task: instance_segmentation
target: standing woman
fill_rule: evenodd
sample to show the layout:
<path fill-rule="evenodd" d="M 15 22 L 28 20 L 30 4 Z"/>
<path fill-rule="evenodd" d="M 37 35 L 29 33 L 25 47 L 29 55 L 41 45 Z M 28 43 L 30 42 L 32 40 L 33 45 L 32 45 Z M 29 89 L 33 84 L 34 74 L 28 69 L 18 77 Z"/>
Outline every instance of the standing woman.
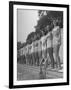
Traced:
<path fill-rule="evenodd" d="M 56 26 L 53 31 L 54 33 L 54 38 L 53 42 L 55 55 L 56 67 L 57 68 L 61 68 L 60 58 L 59 53 L 60 48 L 61 44 L 61 28 L 60 30 L 59 26 Z"/>
<path fill-rule="evenodd" d="M 50 42 L 50 48 L 49 46 L 47 51 L 49 55 L 51 62 L 51 67 L 54 68 L 54 64 L 55 64 L 54 60 L 53 51 L 53 37 L 52 30 L 49 35 L 49 41 L 48 45 Z"/>

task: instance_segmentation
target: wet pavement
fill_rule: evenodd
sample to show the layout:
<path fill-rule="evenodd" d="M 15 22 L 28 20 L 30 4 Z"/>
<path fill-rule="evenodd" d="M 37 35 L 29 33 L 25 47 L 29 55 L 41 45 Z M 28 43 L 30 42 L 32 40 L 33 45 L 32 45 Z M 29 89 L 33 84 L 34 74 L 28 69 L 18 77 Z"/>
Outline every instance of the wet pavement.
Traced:
<path fill-rule="evenodd" d="M 18 64 L 17 67 L 17 80 L 37 80 L 41 79 L 42 76 L 42 80 L 43 78 L 42 74 L 40 74 L 40 67 L 32 66 L 22 64 Z M 63 71 L 59 70 L 53 69 L 48 68 L 46 71 L 46 77 L 44 79 L 50 79 L 63 78 Z"/>

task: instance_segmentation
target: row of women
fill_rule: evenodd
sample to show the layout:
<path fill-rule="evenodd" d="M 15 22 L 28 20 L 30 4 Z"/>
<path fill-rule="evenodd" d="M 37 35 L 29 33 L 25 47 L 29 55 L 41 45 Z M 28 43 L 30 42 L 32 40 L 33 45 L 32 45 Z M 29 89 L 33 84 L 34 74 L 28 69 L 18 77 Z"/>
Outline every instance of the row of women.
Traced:
<path fill-rule="evenodd" d="M 44 57 L 44 59 L 45 63 L 48 68 L 49 66 L 53 68 L 58 67 L 56 68 L 61 67 L 62 62 L 63 60 L 63 56 L 62 58 L 63 54 L 63 46 L 62 48 L 63 44 L 62 42 L 63 32 L 63 28 L 58 27 L 60 26 L 55 26 L 57 27 L 54 27 L 52 31 L 50 31 L 47 35 L 43 36 L 42 36 L 40 40 L 37 40 L 33 42 L 30 44 L 28 44 L 19 50 L 20 54 L 20 60 L 22 60 L 24 64 L 31 65 L 39 66 L 41 63 Z"/>

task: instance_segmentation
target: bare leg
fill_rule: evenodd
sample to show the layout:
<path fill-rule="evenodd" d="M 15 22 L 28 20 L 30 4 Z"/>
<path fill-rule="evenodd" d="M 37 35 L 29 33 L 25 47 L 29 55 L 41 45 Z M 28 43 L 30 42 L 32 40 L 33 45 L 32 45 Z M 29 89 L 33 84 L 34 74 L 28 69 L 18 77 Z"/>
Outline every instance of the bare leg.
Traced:
<path fill-rule="evenodd" d="M 58 45 L 54 48 L 56 48 L 55 54 L 56 58 L 56 67 L 59 68 L 61 67 L 60 58 L 59 53 L 60 45 Z"/>
<path fill-rule="evenodd" d="M 51 48 L 53 47 L 49 48 L 48 52 L 51 60 L 51 67 L 54 68 L 54 61 L 53 52 L 53 48 Z"/>

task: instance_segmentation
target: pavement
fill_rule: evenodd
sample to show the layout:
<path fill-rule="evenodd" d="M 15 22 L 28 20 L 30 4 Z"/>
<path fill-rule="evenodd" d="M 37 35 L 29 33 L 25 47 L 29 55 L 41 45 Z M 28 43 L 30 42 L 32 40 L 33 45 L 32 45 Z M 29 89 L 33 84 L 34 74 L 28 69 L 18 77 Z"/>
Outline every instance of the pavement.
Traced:
<path fill-rule="evenodd" d="M 40 79 L 40 73 L 39 75 L 40 69 L 39 65 L 38 67 L 36 66 L 32 66 L 21 64 L 17 64 L 17 80 L 36 80 Z M 63 78 L 63 69 L 60 70 L 55 68 L 56 69 L 47 68 L 46 73 L 46 78 L 44 79 L 52 79 Z"/>

